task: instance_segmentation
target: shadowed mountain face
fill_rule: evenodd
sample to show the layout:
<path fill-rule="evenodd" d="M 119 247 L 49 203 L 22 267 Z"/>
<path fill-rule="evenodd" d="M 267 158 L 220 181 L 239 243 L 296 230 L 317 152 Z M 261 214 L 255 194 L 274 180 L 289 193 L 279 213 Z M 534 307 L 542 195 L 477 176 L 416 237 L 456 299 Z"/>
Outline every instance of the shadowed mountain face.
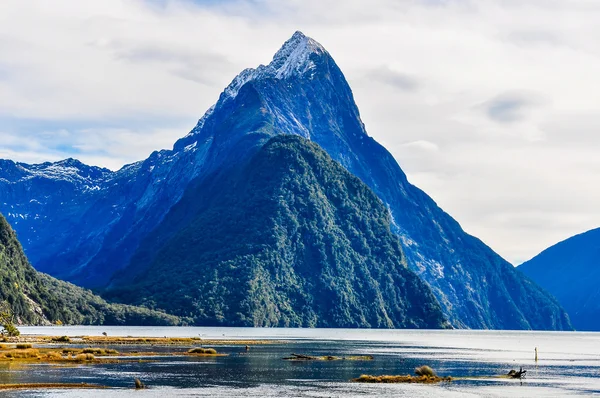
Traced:
<path fill-rule="evenodd" d="M 570 327 L 567 316 L 555 300 L 480 241 L 464 232 L 457 222 L 439 208 L 431 198 L 410 183 L 390 153 L 367 135 L 349 86 L 334 60 L 320 44 L 298 32 L 278 51 L 270 64 L 242 71 L 224 91 L 217 102 L 201 119 L 190 133 L 175 144 L 173 150 L 155 153 L 146 161 L 128 166 L 115 173 L 96 170 L 101 176 L 85 180 L 48 177 L 49 172 L 29 171 L 33 166 L 9 164 L 0 166 L 0 197 L 7 198 L 0 208 L 15 215 L 16 227 L 25 238 L 26 248 L 35 254 L 34 263 L 38 268 L 89 286 L 105 286 L 116 271 L 126 269 L 143 239 L 155 229 L 186 190 L 201 183 L 204 179 L 249 159 L 271 137 L 281 134 L 299 135 L 318 144 L 335 160 L 370 187 L 384 203 L 392 216 L 392 230 L 400 237 L 410 268 L 428 283 L 453 325 L 459 327 L 511 329 L 562 329 Z M 65 196 L 49 207 L 45 195 L 62 184 L 66 184 L 60 192 Z M 38 218 L 50 220 L 59 233 L 56 240 L 41 228 Z"/>
<path fill-rule="evenodd" d="M 522 264 L 518 269 L 555 296 L 568 313 L 574 327 L 578 330 L 600 331 L 600 227 L 570 238 L 547 249 L 532 259 Z"/>
<path fill-rule="evenodd" d="M 58 321 L 65 324 L 94 324 L 117 325 L 131 324 L 150 325 L 173 325 L 180 322 L 176 317 L 155 311 L 119 304 L 110 304 L 86 290 L 68 283 L 57 280 L 47 275 L 39 273 L 30 265 L 25 256 L 14 232 L 4 217 L 0 213 L 0 300 L 6 300 L 9 304 L 15 317 L 15 321 L 20 324 L 41 325 L 53 324 Z"/>
<path fill-rule="evenodd" d="M 441 328 L 445 323 L 440 307 L 428 286 L 407 268 L 398 237 L 391 232 L 389 213 L 381 201 L 367 186 L 332 159 L 317 145 L 297 136 L 286 135 L 273 138 L 252 157 L 249 162 L 207 179 L 200 185 L 188 191 L 156 230 L 141 246 L 139 255 L 133 257 L 133 267 L 140 266 L 136 275 L 125 275 L 112 293 L 122 300 L 140 304 L 151 304 L 175 314 L 192 317 L 195 324 L 208 325 L 253 326 L 420 328 Z M 148 268 L 148 252 L 156 252 Z M 176 226 L 174 231 L 165 230 Z"/>

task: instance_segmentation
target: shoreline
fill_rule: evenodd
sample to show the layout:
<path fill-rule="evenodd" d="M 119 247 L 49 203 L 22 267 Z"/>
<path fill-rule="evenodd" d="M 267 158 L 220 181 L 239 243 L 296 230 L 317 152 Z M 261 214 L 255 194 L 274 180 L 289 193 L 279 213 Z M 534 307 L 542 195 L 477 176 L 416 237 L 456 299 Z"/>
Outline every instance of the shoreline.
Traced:
<path fill-rule="evenodd" d="M 96 384 L 84 383 L 15 383 L 13 384 L 0 384 L 0 391 L 21 390 L 48 389 L 110 389 L 110 387 Z"/>
<path fill-rule="evenodd" d="M 149 345 L 178 346 L 201 345 L 259 345 L 288 344 L 289 340 L 274 340 L 269 338 L 243 339 L 219 338 L 183 337 L 165 337 L 131 336 L 124 337 L 118 336 L 98 336 L 82 335 L 78 336 L 33 334 L 22 334 L 20 337 L 4 338 L 0 344 L 15 344 L 20 343 L 58 345 L 141 345 L 145 346 Z"/>

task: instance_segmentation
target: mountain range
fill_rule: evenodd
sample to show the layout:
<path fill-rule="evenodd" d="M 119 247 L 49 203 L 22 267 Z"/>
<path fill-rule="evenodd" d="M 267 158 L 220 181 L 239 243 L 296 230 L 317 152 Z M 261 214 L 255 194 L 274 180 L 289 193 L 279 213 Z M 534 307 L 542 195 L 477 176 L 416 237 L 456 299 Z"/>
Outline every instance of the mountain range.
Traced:
<path fill-rule="evenodd" d="M 319 43 L 297 31 L 280 49 L 269 64 L 242 71 L 225 89 L 214 106 L 208 110 L 189 134 L 176 142 L 172 150 L 155 151 L 148 159 L 126 166 L 115 172 L 85 165 L 73 159 L 36 165 L 0 161 L 0 208 L 12 221 L 32 262 L 37 269 L 84 286 L 105 290 L 110 295 L 164 309 L 166 303 L 152 292 L 145 298 L 132 300 L 141 286 L 148 288 L 148 273 L 152 270 L 168 271 L 169 255 L 175 255 L 172 241 L 186 232 L 191 233 L 185 206 L 195 215 L 199 214 L 193 199 L 199 195 L 214 197 L 201 200 L 214 204 L 217 196 L 226 194 L 214 188 L 220 178 L 231 175 L 256 156 L 270 139 L 279 135 L 297 135 L 316 144 L 335 161 L 369 187 L 388 210 L 391 231 L 398 236 L 409 268 L 428 284 L 446 317 L 454 327 L 502 329 L 571 329 L 568 317 L 555 299 L 476 238 L 469 235 L 425 193 L 411 184 L 391 154 L 367 134 L 348 82 L 330 55 Z M 180 310 L 187 308 L 190 296 L 170 296 Z M 273 214 L 260 214 L 262 223 L 268 225 Z M 221 208 L 222 217 L 237 213 L 231 208 Z M 270 253 L 274 247 L 268 244 L 264 253 Z M 266 242 L 246 242 L 250 245 L 260 245 Z M 166 281 L 177 277 L 165 274 Z M 191 245 L 178 250 L 192 250 Z M 216 286 L 225 282 L 215 279 Z M 300 239 L 292 234 L 287 239 Z"/>
<path fill-rule="evenodd" d="M 532 259 L 520 265 L 518 269 L 555 296 L 568 313 L 574 327 L 578 330 L 600 331 L 600 228 L 574 236 L 547 249 Z"/>

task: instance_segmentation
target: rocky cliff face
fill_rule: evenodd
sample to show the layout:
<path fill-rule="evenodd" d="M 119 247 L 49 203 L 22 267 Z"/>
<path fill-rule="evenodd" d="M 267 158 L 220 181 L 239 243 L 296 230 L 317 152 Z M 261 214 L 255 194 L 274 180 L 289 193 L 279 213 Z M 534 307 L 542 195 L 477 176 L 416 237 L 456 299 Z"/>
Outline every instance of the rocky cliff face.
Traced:
<path fill-rule="evenodd" d="M 98 179 L 98 189 L 84 197 L 75 199 L 76 216 L 63 216 L 55 228 L 66 232 L 57 245 L 47 250 L 40 242 L 48 241 L 47 232 L 35 227 L 15 226 L 26 235 L 27 250 L 39 252 L 33 262 L 38 268 L 89 286 L 104 286 L 115 272 L 126 267 L 140 243 L 161 221 L 190 185 L 251 156 L 272 136 L 282 134 L 298 135 L 317 143 L 334 159 L 369 186 L 387 206 L 392 218 L 392 230 L 400 236 L 410 267 L 429 284 L 453 325 L 458 327 L 512 329 L 561 329 L 570 327 L 565 313 L 552 297 L 526 278 L 479 240 L 465 233 L 458 223 L 437 206 L 431 198 L 410 183 L 390 153 L 367 135 L 349 86 L 333 59 L 323 47 L 297 31 L 276 54 L 270 64 L 243 71 L 224 91 L 217 102 L 201 119 L 190 133 L 175 144 L 173 150 L 153 154 L 149 159 Z M 39 201 L 38 181 L 25 196 L 5 201 L 0 210 L 34 199 Z M 0 197 L 5 198 L 5 192 L 18 191 L 26 181 L 0 183 Z M 36 214 L 46 216 L 45 203 Z"/>

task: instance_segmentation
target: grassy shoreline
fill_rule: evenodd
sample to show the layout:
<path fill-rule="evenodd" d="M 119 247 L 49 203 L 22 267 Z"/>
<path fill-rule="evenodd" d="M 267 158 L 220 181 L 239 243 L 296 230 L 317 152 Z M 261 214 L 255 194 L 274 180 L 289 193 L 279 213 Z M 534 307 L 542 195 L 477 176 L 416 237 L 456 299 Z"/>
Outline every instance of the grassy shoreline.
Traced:
<path fill-rule="evenodd" d="M 20 390 L 43 389 L 107 389 L 111 387 L 101 385 L 85 383 L 21 383 L 17 384 L 0 384 L 0 391 L 5 390 Z"/>
<path fill-rule="evenodd" d="M 286 344 L 290 341 L 282 340 L 254 339 L 222 339 L 214 338 L 206 339 L 198 337 L 137 337 L 129 336 L 125 337 L 119 336 L 68 336 L 32 335 L 22 335 L 17 338 L 11 338 L 5 339 L 4 343 L 57 344 L 96 345 L 168 345 L 179 346 L 212 345 L 235 345 L 244 346 L 259 345 Z"/>
<path fill-rule="evenodd" d="M 50 363 L 88 364 L 121 363 L 142 360 L 138 357 L 171 356 L 222 357 L 228 354 L 219 353 L 215 348 L 206 347 L 207 341 L 194 338 L 145 338 L 97 337 L 84 336 L 78 337 L 56 336 L 27 336 L 27 338 L 20 338 L 5 339 L 0 345 L 0 363 L 21 362 L 31 363 L 35 362 Z M 167 352 L 152 352 L 146 348 L 155 346 L 174 347 Z M 236 341 L 237 345 L 247 345 L 257 342 L 245 341 Z M 132 350 L 131 347 L 145 347 L 141 350 Z M 116 350 L 120 345 L 123 349 Z M 182 348 L 189 348 L 184 351 Z"/>

